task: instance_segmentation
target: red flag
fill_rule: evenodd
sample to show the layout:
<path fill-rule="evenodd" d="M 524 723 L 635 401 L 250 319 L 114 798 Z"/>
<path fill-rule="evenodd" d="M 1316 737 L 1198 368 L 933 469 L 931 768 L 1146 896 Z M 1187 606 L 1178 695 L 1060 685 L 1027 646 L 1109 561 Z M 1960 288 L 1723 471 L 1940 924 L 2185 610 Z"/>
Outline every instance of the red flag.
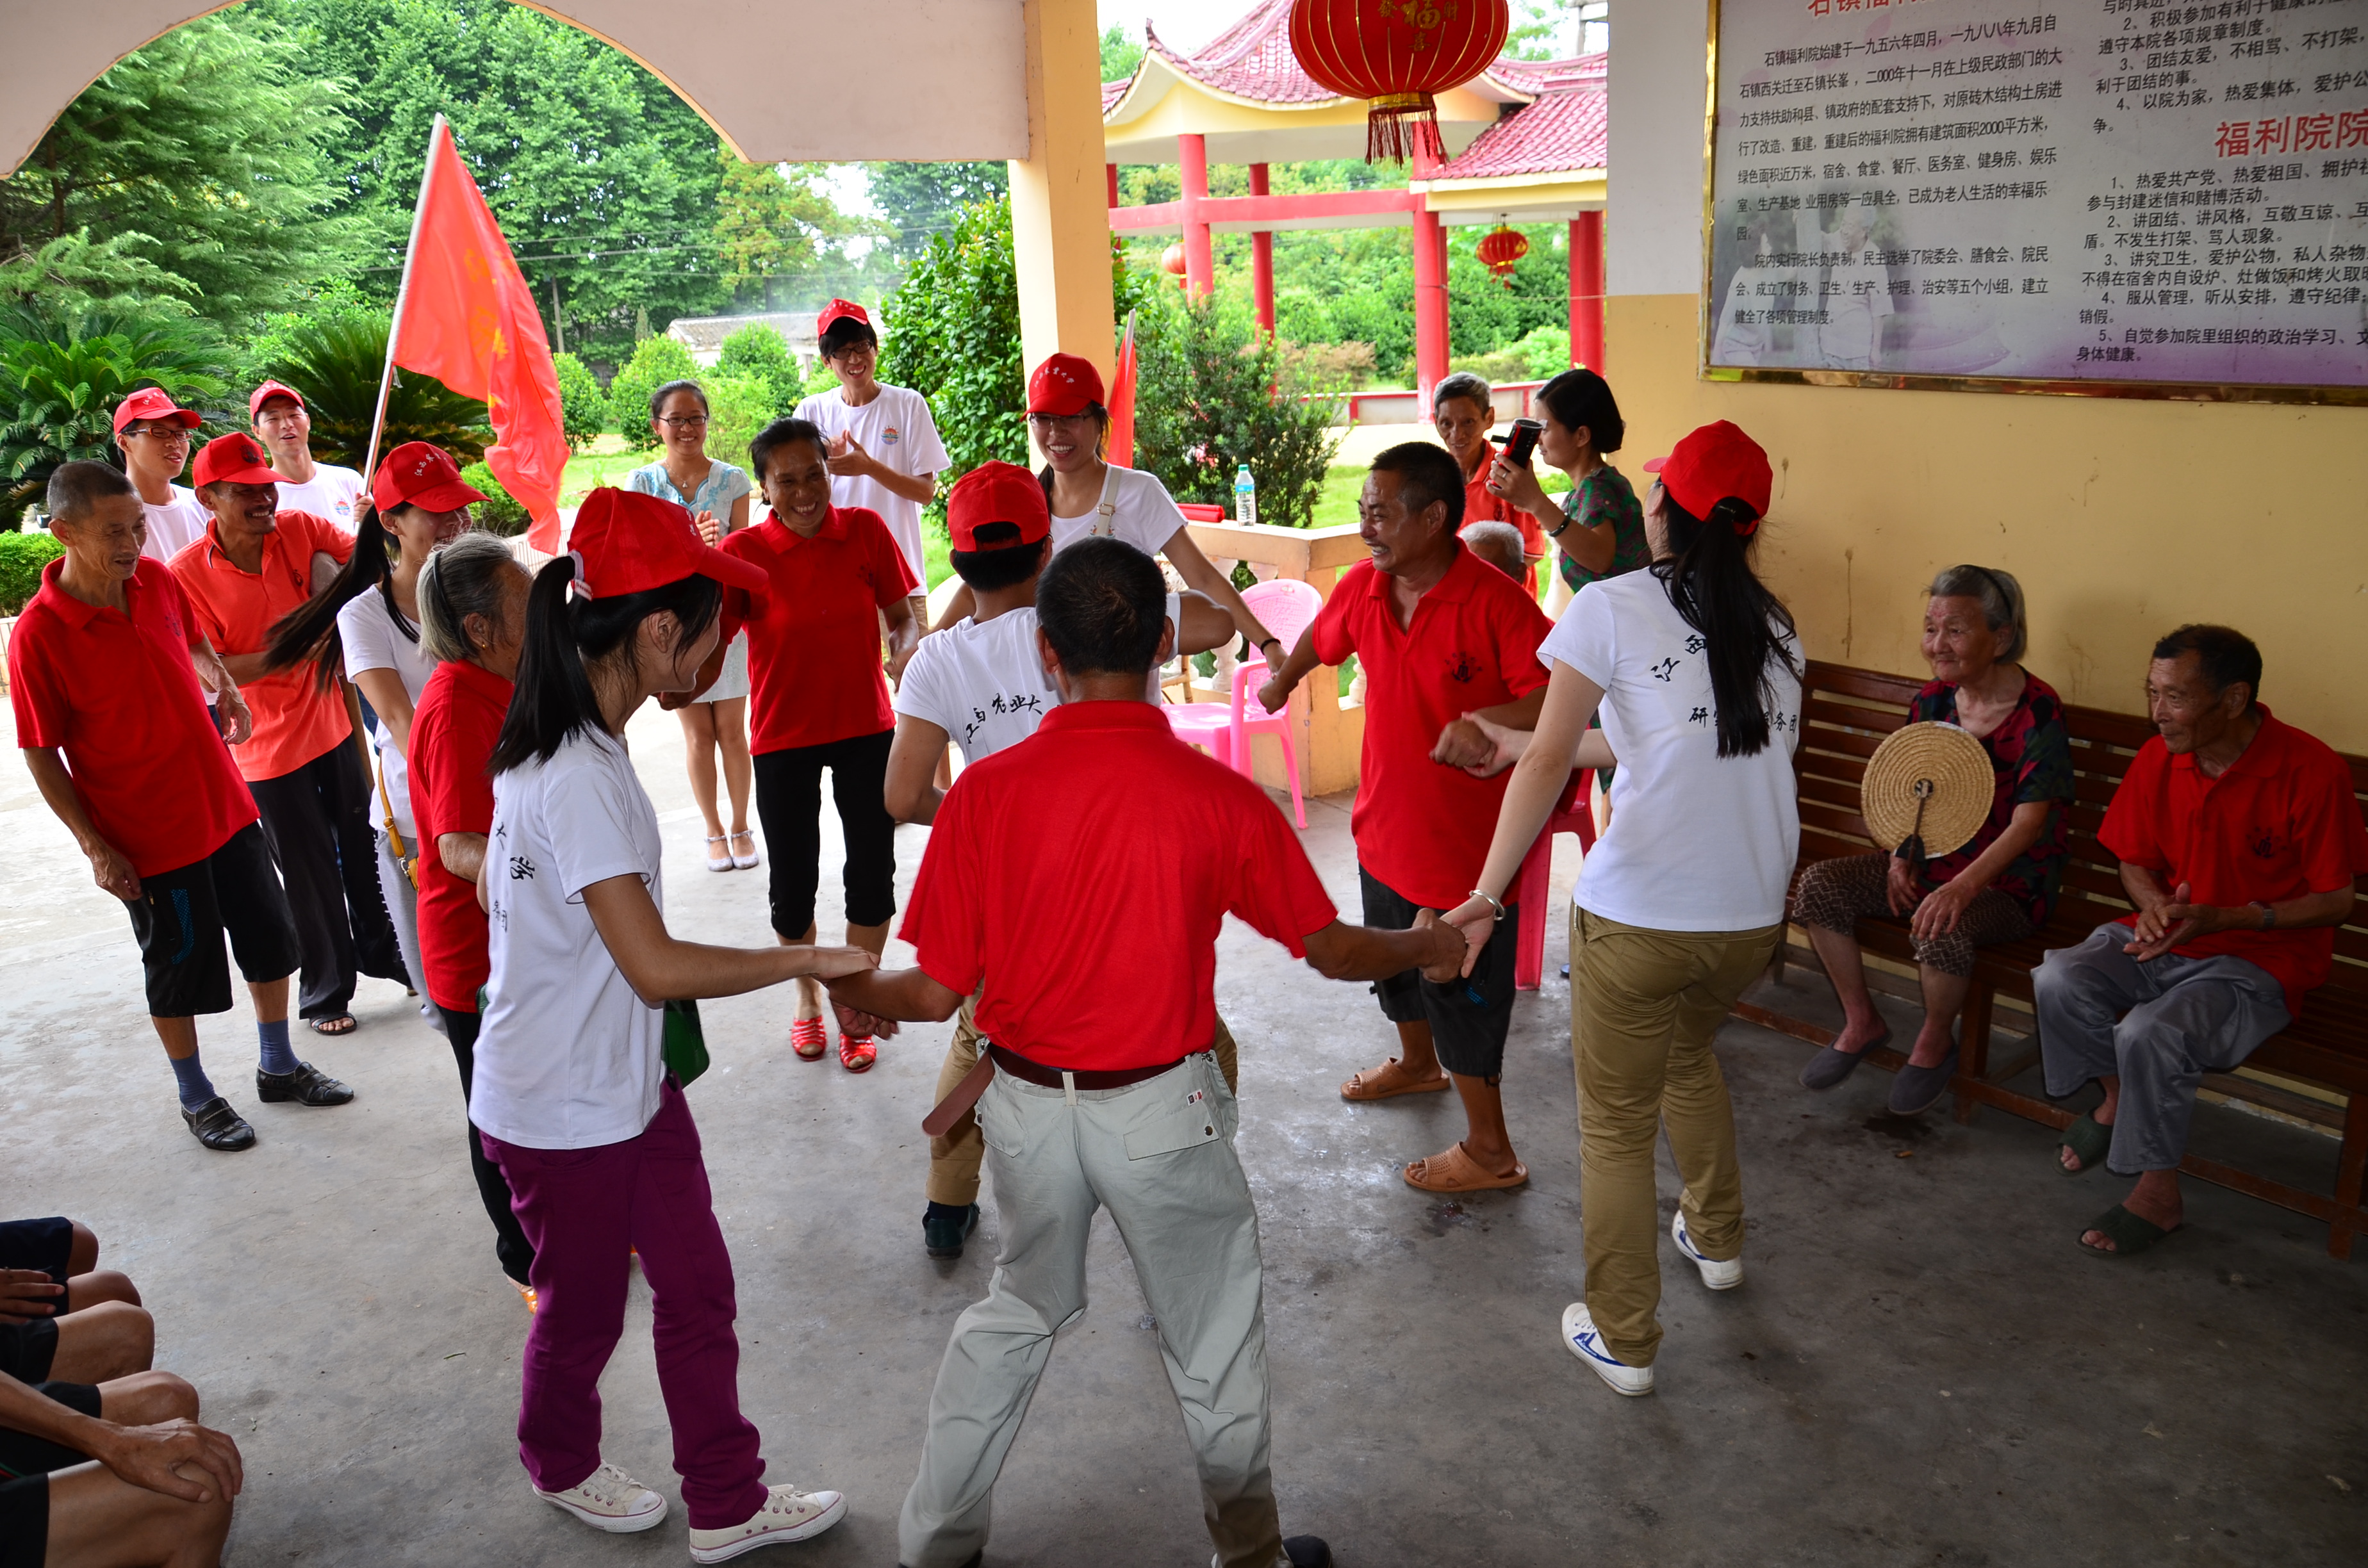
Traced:
<path fill-rule="evenodd" d="M 558 506 L 562 472 L 568 457 L 555 368 L 535 299 L 441 116 L 436 121 L 394 328 L 394 363 L 435 377 L 455 392 L 487 402 L 497 442 L 484 455 L 495 475 L 532 517 L 528 541 L 537 551 L 555 554 L 560 543 Z"/>
<path fill-rule="evenodd" d="M 1120 345 L 1107 406 L 1110 421 L 1107 449 L 1107 462 L 1122 467 L 1133 467 L 1134 413 L 1138 374 L 1138 361 L 1133 316 L 1131 312 Z"/>

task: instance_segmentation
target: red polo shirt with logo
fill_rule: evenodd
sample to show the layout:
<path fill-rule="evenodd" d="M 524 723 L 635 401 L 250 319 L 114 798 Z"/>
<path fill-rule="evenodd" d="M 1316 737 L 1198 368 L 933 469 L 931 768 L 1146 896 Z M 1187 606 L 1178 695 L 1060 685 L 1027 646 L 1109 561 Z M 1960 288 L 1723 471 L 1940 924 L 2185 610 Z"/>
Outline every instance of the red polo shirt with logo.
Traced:
<path fill-rule="evenodd" d="M 736 588 L 724 589 L 724 642 L 744 624 L 748 631 L 752 754 L 817 745 L 894 729 L 894 718 L 882 666 L 878 613 L 919 590 L 917 584 L 881 516 L 870 509 L 833 507 L 813 539 L 803 538 L 774 517 L 726 537 L 718 548 L 760 566 L 770 579 L 768 593 L 759 596 Z"/>
<path fill-rule="evenodd" d="M 1301 957 L 1305 937 L 1332 924 L 1338 915 L 1287 822 L 1258 786 L 1175 738 L 1161 710 L 1145 702 L 1099 701 L 1055 707 L 1030 738 L 964 768 L 939 810 L 901 931 L 931 978 L 963 995 L 985 985 L 973 1016 L 985 1037 L 1044 1065 L 1073 1071 L 1118 1071 L 1163 1064 L 1209 1048 L 1214 1035 L 1214 941 L 1228 911 Z"/>
<path fill-rule="evenodd" d="M 355 538 L 317 515 L 282 511 L 264 542 L 258 572 L 242 570 L 221 547 L 218 518 L 209 522 L 206 534 L 176 555 L 170 564 L 196 612 L 199 626 L 222 655 L 246 654 L 264 651 L 272 626 L 312 597 L 312 556 L 324 552 L 341 564 L 351 556 Z M 350 735 L 351 726 L 340 692 L 321 689 L 310 661 L 242 684 L 239 690 L 255 716 L 250 740 L 232 749 L 244 778 L 251 781 L 280 778 L 313 760 Z"/>
<path fill-rule="evenodd" d="M 1498 448 L 1483 437 L 1486 452 L 1475 475 L 1465 479 L 1465 506 L 1463 526 L 1483 521 L 1501 521 L 1514 523 L 1522 533 L 1524 555 L 1544 558 L 1550 554 L 1550 541 L 1535 515 L 1518 509 L 1488 490 L 1487 482 Z M 1538 568 L 1534 564 L 1528 569 L 1527 579 L 1532 599 L 1538 591 Z"/>
<path fill-rule="evenodd" d="M 165 564 L 143 557 L 125 586 L 126 611 L 89 605 L 61 587 L 62 560 L 44 567 L 41 586 L 17 621 L 7 646 L 9 691 L 19 747 L 60 749 L 93 827 L 146 878 L 202 861 L 258 815 L 254 802 L 211 717 L 189 659 L 197 630 L 188 598 Z"/>
<path fill-rule="evenodd" d="M 2368 839 L 2349 766 L 2323 742 L 2276 719 L 2262 705 L 2260 728 L 2246 749 L 2216 779 L 2203 774 L 2192 754 L 2173 756 L 2159 736 L 2147 741 L 2134 759 L 2109 807 L 2098 837 L 2120 860 L 2153 870 L 2169 887 L 2189 883 L 2193 903 L 2228 908 L 2350 888 L 2368 869 Z M 2334 949 L 2334 927 L 2233 931 L 2214 933 L 2172 949 L 2183 957 L 2234 955 L 2271 973 L 2284 988 L 2289 1014 L 2299 1017 L 2304 994 L 2328 977 Z"/>
<path fill-rule="evenodd" d="M 417 927 L 426 990 L 438 1008 L 473 1013 L 489 972 L 488 925 L 477 902 L 475 883 L 457 876 L 441 862 L 438 841 L 440 834 L 490 834 L 494 808 L 493 784 L 487 767 L 511 699 L 513 683 L 466 660 L 438 663 L 422 689 L 412 723 L 407 756 L 413 812 L 418 836 Z"/>
<path fill-rule="evenodd" d="M 1419 598 L 1408 626 L 1400 629 L 1389 601 L 1390 578 L 1366 561 L 1344 572 L 1314 625 L 1315 651 L 1325 665 L 1337 666 L 1355 653 L 1365 676 L 1365 728 L 1352 829 L 1360 865 L 1380 881 L 1417 904 L 1447 910 L 1463 902 L 1484 866 L 1510 772 L 1486 780 L 1429 760 L 1443 728 L 1467 713 L 1512 702 L 1548 682 L 1536 650 L 1553 624 L 1517 582 L 1481 561 L 1459 542 L 1447 575 Z"/>

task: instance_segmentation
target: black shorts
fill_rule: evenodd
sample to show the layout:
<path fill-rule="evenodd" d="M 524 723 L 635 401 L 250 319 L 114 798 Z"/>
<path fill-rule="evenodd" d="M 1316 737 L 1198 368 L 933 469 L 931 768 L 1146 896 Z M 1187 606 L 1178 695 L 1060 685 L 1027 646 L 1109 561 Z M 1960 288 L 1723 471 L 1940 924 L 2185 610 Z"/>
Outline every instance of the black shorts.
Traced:
<path fill-rule="evenodd" d="M 243 976 L 251 983 L 276 980 L 294 972 L 302 959 L 290 908 L 260 825 L 250 822 L 209 857 L 187 867 L 143 878 L 142 896 L 126 903 L 142 956 L 149 1013 L 155 1017 L 183 1017 L 230 1011 L 232 993 L 224 945 L 225 931 Z"/>
<path fill-rule="evenodd" d="M 55 1283 L 66 1286 L 73 1243 L 73 1222 L 64 1216 L 52 1217 L 0 1221 L 0 1269 L 39 1269 L 49 1274 Z M 62 1315 L 70 1309 L 64 1297 L 55 1298 L 54 1313 Z"/>
<path fill-rule="evenodd" d="M 0 1568 L 43 1568 L 46 1557 L 49 1506 L 47 1475 L 40 1474 L 0 1482 Z"/>
<path fill-rule="evenodd" d="M 14 1429 L 0 1428 L 0 1481 L 13 1481 L 88 1462 L 90 1455 Z M 102 1406 L 100 1391 L 96 1385 L 40 1381 L 31 1385 L 34 1392 L 89 1417 L 99 1418 Z"/>
<path fill-rule="evenodd" d="M 54 1358 L 58 1333 L 55 1318 L 34 1318 L 21 1324 L 0 1324 L 0 1372 L 25 1383 L 37 1383 L 46 1380 Z"/>
<path fill-rule="evenodd" d="M 1514 976 L 1519 917 L 1517 906 L 1507 905 L 1507 913 L 1484 948 L 1471 974 L 1444 985 L 1430 983 L 1411 968 L 1372 985 L 1384 1016 L 1395 1023 L 1429 1023 L 1439 1062 L 1450 1074 L 1491 1079 L 1500 1075 L 1515 991 Z M 1365 926 L 1379 929 L 1410 929 L 1420 907 L 1359 867 Z"/>

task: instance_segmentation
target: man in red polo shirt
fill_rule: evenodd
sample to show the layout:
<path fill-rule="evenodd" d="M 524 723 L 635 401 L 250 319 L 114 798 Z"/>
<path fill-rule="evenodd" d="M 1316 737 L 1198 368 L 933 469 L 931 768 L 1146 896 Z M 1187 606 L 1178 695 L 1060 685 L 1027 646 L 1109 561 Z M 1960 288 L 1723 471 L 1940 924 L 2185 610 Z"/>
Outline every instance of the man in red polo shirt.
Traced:
<path fill-rule="evenodd" d="M 199 1060 L 195 1015 L 226 1012 L 232 1005 L 224 932 L 250 988 L 263 1049 L 256 1087 L 263 1099 L 333 1105 L 351 1094 L 293 1055 L 288 1036 L 288 973 L 297 966 L 297 934 L 248 793 L 208 711 L 199 677 L 213 687 L 229 740 L 245 741 L 252 716 L 171 571 L 142 554 L 145 528 L 141 497 L 125 477 L 104 463 L 66 462 L 51 475 L 47 496 L 54 533 L 66 552 L 44 570 L 42 586 L 18 619 L 8 645 L 9 690 L 19 745 L 44 798 L 91 861 L 96 884 L 126 903 L 142 953 L 151 1019 L 176 1073 L 185 1123 L 206 1148 L 227 1152 L 252 1146 L 255 1131 L 210 1083 Z"/>
<path fill-rule="evenodd" d="M 2135 757 L 2108 810 L 2099 839 L 2120 858 L 2120 877 L 2136 913 L 2099 928 L 2080 946 L 2049 951 L 2033 978 L 2047 1091 L 2061 1099 L 2097 1079 L 2103 1101 L 2068 1128 L 2058 1154 L 2063 1169 L 2076 1174 L 2099 1162 L 2138 1181 L 2130 1194 L 2080 1235 L 2089 1251 L 2125 1256 L 2146 1249 L 2181 1223 L 2179 1176 L 2197 1088 L 2203 1073 L 2230 1071 L 2303 1013 L 2305 994 L 2328 977 L 2335 930 L 2353 911 L 2356 878 L 2368 872 L 2368 841 L 2349 767 L 2324 743 L 2276 719 L 2257 699 L 2262 659 L 2251 640 L 2225 626 L 2184 625 L 2156 644 L 2146 689 L 2157 734 Z"/>
<path fill-rule="evenodd" d="M 1465 485 L 1453 456 L 1424 442 L 1389 448 L 1375 460 L 1360 502 L 1360 531 L 1372 558 L 1344 572 L 1318 618 L 1258 697 L 1269 711 L 1280 711 L 1294 686 L 1319 665 L 1337 665 L 1356 653 L 1367 680 L 1360 788 L 1352 815 L 1366 924 L 1394 929 L 1412 925 L 1417 910 L 1456 908 L 1480 876 L 1508 777 L 1476 778 L 1459 766 L 1494 754 L 1470 715 L 1523 730 L 1533 726 L 1544 701 L 1547 676 L 1536 649 L 1553 626 L 1521 585 L 1477 558 L 1459 539 Z M 1517 921 L 1508 910 L 1466 980 L 1436 984 L 1407 970 L 1374 987 L 1385 1017 L 1397 1026 L 1401 1055 L 1343 1084 L 1342 1097 L 1358 1102 L 1455 1086 L 1467 1115 L 1467 1137 L 1448 1151 L 1406 1165 L 1404 1179 L 1422 1190 L 1452 1193 L 1520 1186 L 1528 1178 L 1504 1124 L 1499 1078 L 1513 999 Z"/>
<path fill-rule="evenodd" d="M 176 555 L 171 564 L 195 611 L 198 626 L 211 638 L 254 710 L 253 735 L 233 749 L 283 878 L 302 951 L 297 1011 L 319 1034 L 342 1036 L 356 1027 L 349 1009 L 359 972 L 409 983 L 377 881 L 377 853 L 370 824 L 372 783 L 352 741 L 352 727 L 340 689 L 322 687 L 311 665 L 265 673 L 270 627 L 310 598 L 326 568 L 347 561 L 354 547 L 353 536 L 316 515 L 278 509 L 278 480 L 251 436 L 221 437 L 200 451 L 192 474 L 199 498 L 211 513 L 206 535 Z"/>
<path fill-rule="evenodd" d="M 901 936 L 916 948 L 917 968 L 830 982 L 836 999 L 876 1017 L 945 1020 L 977 989 L 974 1016 L 989 1055 L 929 1119 L 933 1127 L 975 1102 L 1006 1233 L 988 1294 L 958 1320 L 936 1382 L 920 1469 L 899 1518 L 900 1562 L 911 1568 L 950 1568 L 975 1561 L 986 1540 L 992 1486 L 1061 1327 L 1085 1311 L 1085 1249 L 1094 1210 L 1108 1206 L 1127 1241 L 1199 1463 L 1206 1517 L 1222 1568 L 1306 1568 L 1330 1560 L 1315 1538 L 1281 1539 L 1268 1460 L 1268 1401 L 1256 1212 L 1233 1147 L 1236 1109 L 1212 1056 L 1214 939 L 1228 911 L 1333 979 L 1373 979 L 1417 965 L 1444 976 L 1461 968 L 1434 918 L 1414 930 L 1384 932 L 1342 925 L 1289 826 L 1258 787 L 1174 738 L 1159 711 L 1153 673 L 1171 649 L 1164 581 L 1152 559 L 1121 540 L 1082 540 L 1053 558 L 1036 593 L 1040 651 L 1062 699 L 1031 736 L 966 768 L 940 804 Z"/>

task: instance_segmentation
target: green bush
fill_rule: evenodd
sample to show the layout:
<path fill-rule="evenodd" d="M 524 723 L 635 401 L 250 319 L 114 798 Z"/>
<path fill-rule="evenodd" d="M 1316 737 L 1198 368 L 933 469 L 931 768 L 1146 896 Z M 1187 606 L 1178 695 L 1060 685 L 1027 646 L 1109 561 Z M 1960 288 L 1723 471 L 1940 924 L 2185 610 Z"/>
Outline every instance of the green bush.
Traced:
<path fill-rule="evenodd" d="M 813 369 L 805 375 L 800 389 L 800 402 L 803 397 L 828 392 L 835 392 L 839 390 L 840 384 L 837 376 L 826 362 L 818 360 Z"/>
<path fill-rule="evenodd" d="M 1301 393 L 1342 391 L 1341 384 L 1316 384 L 1308 361 L 1252 331 L 1237 308 L 1166 298 L 1137 309 L 1136 326 L 1141 368 L 1136 403 L 1135 465 L 1156 473 L 1178 500 L 1224 505 L 1232 499 L 1237 465 L 1247 463 L 1257 484 L 1258 521 L 1277 527 L 1308 527 L 1338 440 L 1328 430 L 1334 405 L 1326 399 L 1302 403 Z"/>
<path fill-rule="evenodd" d="M 605 432 L 609 425 L 609 402 L 593 372 L 571 353 L 562 352 L 552 356 L 563 407 L 564 434 L 572 451 L 582 449 Z"/>
<path fill-rule="evenodd" d="M 1532 329 L 1511 347 L 1526 358 L 1527 379 L 1543 381 L 1572 368 L 1570 335 L 1566 327 L 1542 325 Z"/>
<path fill-rule="evenodd" d="M 115 461 L 111 414 L 124 396 L 144 385 L 161 385 L 178 401 L 201 407 L 227 391 L 222 350 L 202 324 L 92 313 L 61 324 L 16 312 L 0 320 L 0 509 L 11 517 L 40 499 L 51 473 L 62 463 L 74 460 Z"/>
<path fill-rule="evenodd" d="M 925 391 L 949 459 L 949 480 L 993 459 L 1026 464 L 1030 456 L 1025 419 L 1025 379 L 1008 198 L 965 207 L 953 227 L 932 237 L 904 283 L 884 303 L 881 314 L 887 334 L 878 374 L 882 381 Z M 945 486 L 930 513 L 941 512 Z"/>
<path fill-rule="evenodd" d="M 507 538 L 525 534 L 532 519 L 527 508 L 508 494 L 484 462 L 479 460 L 462 471 L 462 481 L 485 494 L 487 500 L 472 507 L 475 524 L 484 531 Z"/>
<path fill-rule="evenodd" d="M 312 421 L 311 443 L 316 457 L 359 469 L 365 460 L 386 353 L 391 311 L 336 306 L 280 330 L 252 369 L 256 377 L 279 380 L 302 392 Z M 380 453 L 415 440 L 435 445 L 464 465 L 475 461 L 494 440 L 485 403 L 455 392 L 425 373 L 398 369 L 389 396 Z"/>
<path fill-rule="evenodd" d="M 789 415 L 805 392 L 804 381 L 783 337 L 770 326 L 753 322 L 724 337 L 713 372 L 718 376 L 735 376 L 757 381 L 768 391 L 775 415 Z"/>
<path fill-rule="evenodd" d="M 609 388 L 609 403 L 614 425 L 632 449 L 645 451 L 655 449 L 660 442 L 650 427 L 649 397 L 656 387 L 675 380 L 699 380 L 699 372 L 687 348 L 674 339 L 660 333 L 641 340 L 629 362 L 616 373 Z"/>
<path fill-rule="evenodd" d="M 63 554 L 63 546 L 48 533 L 0 532 L 0 619 L 19 614 L 40 586 L 40 575 L 49 562 Z"/>
<path fill-rule="evenodd" d="M 712 460 L 729 462 L 745 470 L 749 468 L 749 447 L 756 435 L 772 419 L 789 412 L 780 403 L 775 390 L 764 381 L 749 375 L 711 375 L 700 382 L 710 401 L 711 417 L 705 449 Z"/>

